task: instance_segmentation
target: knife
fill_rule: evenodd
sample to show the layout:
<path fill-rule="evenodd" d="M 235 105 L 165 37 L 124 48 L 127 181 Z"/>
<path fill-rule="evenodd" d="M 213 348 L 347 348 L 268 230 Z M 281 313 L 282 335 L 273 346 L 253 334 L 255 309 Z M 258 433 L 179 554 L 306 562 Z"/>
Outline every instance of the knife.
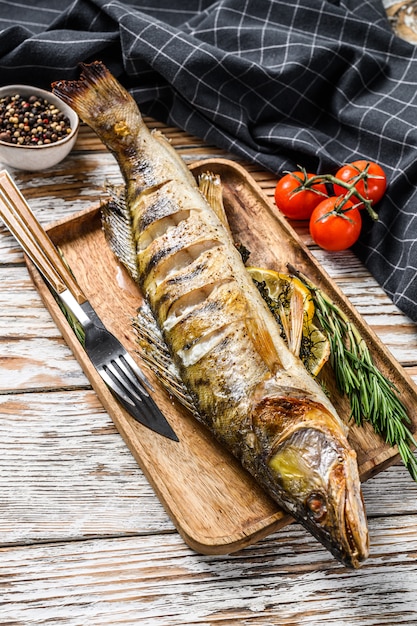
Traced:
<path fill-rule="evenodd" d="M 83 346 L 93 365 L 112 393 L 133 418 L 145 426 L 167 438 L 178 441 L 176 434 L 148 392 L 152 387 L 145 375 L 131 356 L 116 337 L 107 330 L 78 284 L 51 240 L 34 215 L 20 191 L 7 171 L 0 171 L 0 215 L 7 227 L 17 240 L 66 310 L 79 322 L 84 335 Z"/>

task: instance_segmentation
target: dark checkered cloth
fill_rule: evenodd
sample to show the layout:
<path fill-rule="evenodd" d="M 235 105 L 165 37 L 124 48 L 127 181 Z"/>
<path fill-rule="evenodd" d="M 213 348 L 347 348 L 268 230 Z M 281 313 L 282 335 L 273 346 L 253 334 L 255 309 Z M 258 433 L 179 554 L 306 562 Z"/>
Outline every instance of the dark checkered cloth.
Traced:
<path fill-rule="evenodd" d="M 177 0 L 59 0 L 0 0 L 0 84 L 25 82 L 49 88 L 51 81 L 79 77 L 78 62 L 100 60 L 130 89 L 145 113 L 186 130 L 278 174 L 299 164 L 318 172 L 333 172 L 342 163 L 361 158 L 376 160 L 387 170 L 390 189 L 379 206 L 380 222 L 372 223 L 367 215 L 356 253 L 395 302 L 417 322 L 417 129 L 417 48 L 393 35 L 381 0 Z"/>

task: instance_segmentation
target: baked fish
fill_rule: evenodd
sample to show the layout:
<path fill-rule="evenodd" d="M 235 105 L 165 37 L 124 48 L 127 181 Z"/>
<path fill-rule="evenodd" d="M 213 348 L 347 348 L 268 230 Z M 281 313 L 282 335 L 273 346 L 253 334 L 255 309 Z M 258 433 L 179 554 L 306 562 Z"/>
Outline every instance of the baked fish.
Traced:
<path fill-rule="evenodd" d="M 150 132 L 143 121 L 135 101 L 102 63 L 83 64 L 80 80 L 53 82 L 53 93 L 70 105 L 95 132 L 117 159 L 125 182 L 125 200 L 129 215 L 133 244 L 129 253 L 134 265 L 132 273 L 137 279 L 199 418 L 239 460 L 279 505 L 309 530 L 335 557 L 348 567 L 356 567 L 368 556 L 368 531 L 355 453 L 347 441 L 347 429 L 319 384 L 309 375 L 298 357 L 291 353 L 281 336 L 278 325 L 249 275 L 223 221 L 206 200 L 184 162 L 160 132 Z"/>

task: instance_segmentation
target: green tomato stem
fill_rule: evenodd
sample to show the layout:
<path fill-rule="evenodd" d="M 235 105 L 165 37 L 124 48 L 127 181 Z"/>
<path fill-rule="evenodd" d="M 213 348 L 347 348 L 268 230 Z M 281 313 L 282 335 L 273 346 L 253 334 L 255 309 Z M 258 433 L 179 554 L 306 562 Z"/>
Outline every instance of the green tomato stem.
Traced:
<path fill-rule="evenodd" d="M 366 198 L 357 190 L 356 185 L 360 180 L 366 180 L 368 174 L 367 167 L 362 171 L 353 179 L 351 183 L 347 183 L 331 174 L 320 174 L 312 176 L 308 178 L 306 169 L 300 166 L 299 166 L 302 177 L 294 176 L 300 183 L 300 187 L 294 191 L 294 193 L 305 190 L 310 190 L 321 195 L 323 195 L 321 191 L 314 189 L 314 185 L 329 183 L 345 188 L 347 192 L 344 197 L 345 201 L 349 200 L 354 196 L 358 201 L 358 205 L 362 203 L 373 221 L 378 221 L 378 215 L 374 210 L 372 206 L 372 201 Z"/>

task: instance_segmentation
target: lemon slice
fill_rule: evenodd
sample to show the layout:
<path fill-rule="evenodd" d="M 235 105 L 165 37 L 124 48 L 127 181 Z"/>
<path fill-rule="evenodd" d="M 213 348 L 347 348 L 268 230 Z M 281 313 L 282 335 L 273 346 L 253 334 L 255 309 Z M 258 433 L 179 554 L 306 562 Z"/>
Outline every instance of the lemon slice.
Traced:
<path fill-rule="evenodd" d="M 311 321 L 313 318 L 315 309 L 310 290 L 297 277 L 293 277 L 284 273 L 280 273 L 273 270 L 254 267 L 247 267 L 248 271 L 255 282 L 260 284 L 264 283 L 264 288 L 268 296 L 276 306 L 282 305 L 287 312 L 290 308 L 291 299 L 295 291 L 302 297 L 303 303 L 303 307 L 306 320 Z"/>
<path fill-rule="evenodd" d="M 303 336 L 300 353 L 299 355 L 304 365 L 311 375 L 317 376 L 324 365 L 328 360 L 330 356 L 330 342 L 324 333 L 316 326 L 312 322 L 303 329 Z"/>
<path fill-rule="evenodd" d="M 330 344 L 326 336 L 313 322 L 315 307 L 310 291 L 303 282 L 296 277 L 268 269 L 248 266 L 247 270 L 257 286 L 261 294 L 280 325 L 282 334 L 287 343 L 290 350 L 299 357 L 310 374 L 317 376 L 330 355 Z"/>

